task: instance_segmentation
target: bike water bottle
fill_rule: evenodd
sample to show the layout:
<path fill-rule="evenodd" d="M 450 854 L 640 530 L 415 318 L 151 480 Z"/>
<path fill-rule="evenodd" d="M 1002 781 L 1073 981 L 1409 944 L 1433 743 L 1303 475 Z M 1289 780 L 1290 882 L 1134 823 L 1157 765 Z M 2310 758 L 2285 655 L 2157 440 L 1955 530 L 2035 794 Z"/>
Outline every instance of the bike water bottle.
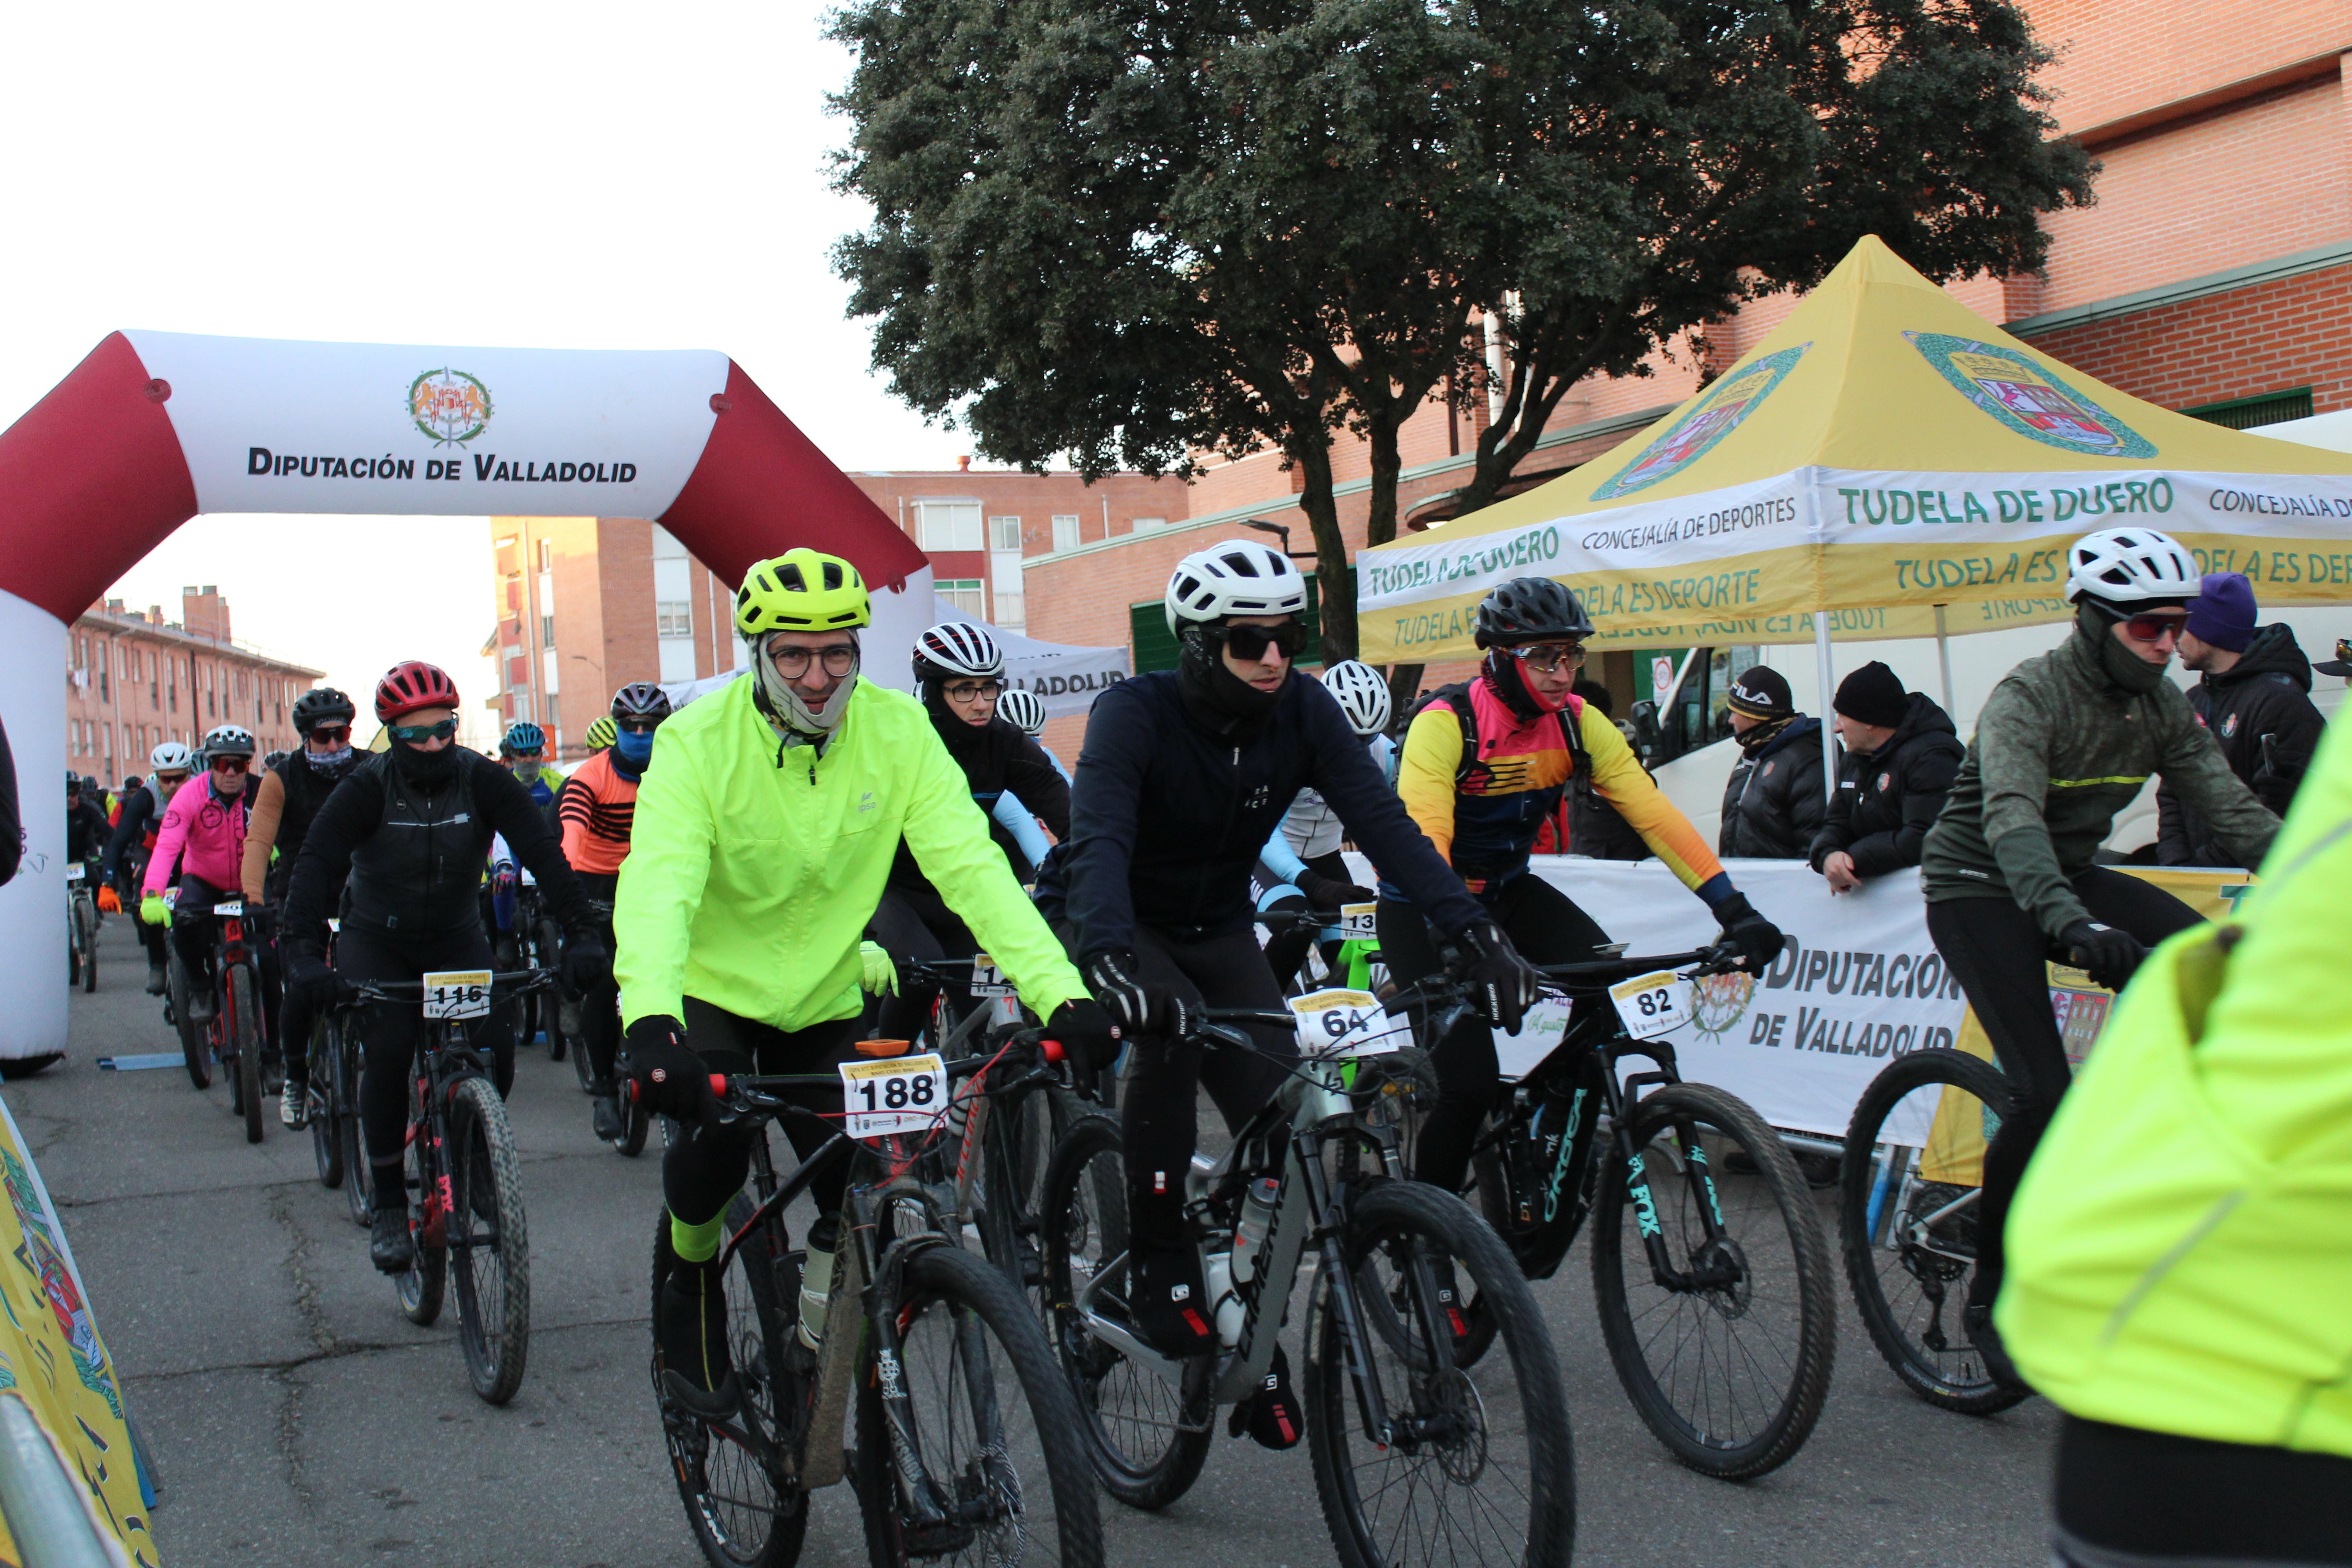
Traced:
<path fill-rule="evenodd" d="M 1232 1255 L 1232 1278 L 1239 1284 L 1246 1285 L 1255 1279 L 1259 1249 L 1267 1236 L 1280 1191 L 1280 1182 L 1275 1177 L 1262 1177 L 1252 1183 L 1245 1195 L 1235 1234 Z"/>
<path fill-rule="evenodd" d="M 1222 1349 L 1230 1351 L 1237 1347 L 1240 1334 L 1247 1310 L 1234 1286 L 1234 1255 L 1223 1251 L 1209 1253 L 1205 1258 L 1204 1283 L 1213 1306 L 1213 1315 Z"/>

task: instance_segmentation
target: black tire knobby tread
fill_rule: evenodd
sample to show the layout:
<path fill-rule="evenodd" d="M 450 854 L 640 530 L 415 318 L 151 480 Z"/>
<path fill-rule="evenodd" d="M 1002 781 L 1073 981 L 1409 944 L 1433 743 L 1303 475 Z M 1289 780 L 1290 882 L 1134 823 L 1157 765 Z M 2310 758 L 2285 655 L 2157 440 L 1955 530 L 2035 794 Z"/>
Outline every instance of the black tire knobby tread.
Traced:
<path fill-rule="evenodd" d="M 1432 1238 L 1466 1269 L 1488 1305 L 1495 1335 L 1516 1371 L 1530 1458 L 1530 1525 L 1523 1563 L 1532 1568 L 1571 1563 L 1577 1519 L 1572 1436 L 1565 1390 L 1548 1325 L 1512 1251 L 1464 1198 L 1423 1183 L 1380 1179 L 1360 1187 L 1350 1201 L 1346 1254 L 1352 1260 L 1362 1255 L 1359 1237 L 1391 1226 Z M 1343 1568 L 1386 1568 L 1385 1553 L 1377 1542 L 1359 1540 L 1351 1488 L 1341 1481 L 1346 1451 L 1325 1420 L 1325 1353 L 1319 1347 L 1306 1356 L 1304 1396 L 1310 1458 L 1327 1527 Z M 1339 1340 L 1339 1331 L 1319 1318 L 1333 1311 L 1319 1270 L 1309 1316 L 1310 1332 Z M 1359 1406 L 1352 1384 L 1342 1372 L 1338 1401 L 1352 1421 Z M 1345 1361 L 1344 1346 L 1328 1353 Z"/>
<path fill-rule="evenodd" d="M 1796 1376 L 1777 1416 L 1762 1436 L 1737 1449 L 1717 1449 L 1692 1443 L 1655 1391 L 1627 1311 L 1622 1280 L 1626 1175 L 1612 1142 L 1602 1147 L 1602 1178 L 1592 1218 L 1592 1272 L 1603 1337 L 1618 1378 L 1645 1425 L 1685 1466 L 1719 1479 L 1744 1480 L 1766 1474 L 1789 1460 L 1807 1441 L 1825 1401 L 1835 1352 L 1835 1296 L 1828 1249 L 1809 1185 L 1778 1134 L 1743 1100 L 1712 1085 L 1685 1083 L 1662 1087 L 1642 1100 L 1633 1112 L 1636 1147 L 1645 1148 L 1676 1110 L 1735 1136 L 1755 1161 L 1782 1214 L 1795 1221 L 1790 1231 L 1801 1303 Z M 1645 1275 L 1649 1263 L 1637 1246 L 1634 1250 Z"/>
<path fill-rule="evenodd" d="M 167 993 L 174 1026 L 183 1047 L 186 1069 L 194 1088 L 202 1091 L 211 1087 L 210 1067 L 206 1058 L 207 1046 L 202 1031 L 189 1022 L 190 979 L 166 927 L 166 959 Z"/>
<path fill-rule="evenodd" d="M 479 1129 L 496 1198 L 500 1243 L 496 1264 L 504 1276 L 501 1320 L 496 1324 L 474 1322 L 472 1270 L 484 1266 L 480 1251 L 470 1251 L 459 1260 L 460 1338 L 475 1393 L 494 1406 L 509 1401 L 521 1384 L 528 1363 L 530 1309 L 529 1227 L 523 1202 L 519 1163 L 503 1104 L 491 1082 L 480 1078 L 468 1078 L 459 1081 L 449 1118 L 457 1161 L 468 1160 L 469 1123 Z"/>
<path fill-rule="evenodd" d="M 75 900 L 75 917 L 80 938 L 80 984 L 85 994 L 94 994 L 97 987 L 97 961 L 96 947 L 97 923 L 94 907 L 87 898 Z"/>
<path fill-rule="evenodd" d="M 1874 1162 L 1847 1158 L 1842 1170 L 1839 1196 L 1840 1251 L 1858 1314 L 1879 1353 L 1904 1385 L 1927 1404 L 1958 1414 L 1982 1415 L 2006 1411 L 2032 1395 L 1990 1382 L 1965 1392 L 1933 1377 L 1909 1354 L 1908 1342 L 1895 1325 L 1880 1286 L 1876 1256 L 1865 1231 Z M 1963 1052 L 1939 1047 L 1913 1051 L 1891 1063 L 1873 1079 L 1857 1103 L 1847 1130 L 1847 1150 L 1872 1150 L 1885 1118 L 1904 1098 L 1933 1084 L 1953 1085 L 1995 1109 L 2007 1106 L 2008 1082 L 1997 1066 Z"/>
<path fill-rule="evenodd" d="M 626 1130 L 621 1138 L 612 1141 L 612 1146 L 622 1155 L 635 1159 L 642 1153 L 647 1141 L 652 1120 L 651 1113 L 642 1105 L 634 1101 L 625 1101 L 622 1108 Z M 584 1047 L 578 1053 L 584 1056 Z"/>
<path fill-rule="evenodd" d="M 915 1253 L 905 1262 L 904 1287 L 908 1296 L 931 1296 L 967 1307 L 988 1328 L 996 1352 L 1005 1354 L 1019 1391 L 1031 1403 L 1034 1433 L 1045 1464 L 1056 1529 L 1056 1568 L 1102 1568 L 1106 1559 L 1096 1493 L 1096 1474 L 1081 1430 L 1087 1425 L 1030 1307 L 1000 1269 L 983 1258 L 950 1246 L 934 1246 Z M 861 1373 L 858 1394 L 858 1446 L 854 1466 L 871 1563 L 877 1568 L 904 1568 L 908 1560 L 895 1548 L 896 1500 L 887 1445 L 873 1440 L 879 1419 L 879 1396 Z"/>
<path fill-rule="evenodd" d="M 245 964 L 227 964 L 226 969 L 228 1001 L 236 1025 L 233 1044 L 237 1053 L 236 1081 L 247 1142 L 257 1143 L 264 1140 L 268 1120 L 264 1111 L 267 1097 L 263 1091 L 261 1032 L 263 1020 L 252 970 Z"/>
<path fill-rule="evenodd" d="M 1117 1450 L 1079 1393 L 1078 1373 L 1066 1366 L 1065 1370 L 1097 1479 L 1113 1498 L 1129 1507 L 1157 1511 L 1182 1498 L 1196 1482 L 1214 1440 L 1213 1424 L 1204 1420 L 1202 1431 L 1178 1430 L 1157 1459 L 1141 1465 Z M 1061 1317 L 1068 1287 L 1067 1250 L 1055 1239 L 1065 1235 L 1071 1194 L 1084 1169 L 1101 1158 L 1123 1163 L 1123 1136 L 1118 1123 L 1104 1114 L 1088 1114 L 1076 1121 L 1059 1141 L 1051 1160 L 1041 1202 L 1040 1232 L 1045 1274 L 1040 1289 L 1049 1319 Z M 1059 1325 L 1046 1329 L 1060 1362 Z"/>
<path fill-rule="evenodd" d="M 314 1159 L 321 1185 L 331 1190 L 342 1186 L 346 1174 L 345 1153 L 341 1122 L 334 1110 L 334 1069 L 329 1058 L 332 1049 L 332 1036 L 325 1020 L 315 1021 L 311 1039 L 308 1045 L 308 1073 L 312 1090 L 322 1100 L 324 1108 L 314 1116 L 310 1126 L 314 1150 Z"/>

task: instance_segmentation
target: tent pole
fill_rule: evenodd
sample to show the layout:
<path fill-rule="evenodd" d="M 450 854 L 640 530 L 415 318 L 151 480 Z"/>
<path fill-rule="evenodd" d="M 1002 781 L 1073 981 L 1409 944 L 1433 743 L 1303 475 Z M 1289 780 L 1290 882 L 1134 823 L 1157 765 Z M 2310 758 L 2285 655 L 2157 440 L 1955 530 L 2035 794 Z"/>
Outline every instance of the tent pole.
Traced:
<path fill-rule="evenodd" d="M 1946 619 L 1946 606 L 1939 604 L 1935 606 L 1936 633 L 1939 664 L 1943 704 L 1948 717 L 1956 713 Z"/>
<path fill-rule="evenodd" d="M 1815 612 L 1815 640 L 1821 694 L 1821 733 L 1824 769 L 1824 787 L 1829 799 L 1834 800 L 1839 780 L 1839 760 L 1832 710 L 1834 689 L 1833 668 L 1828 613 L 1825 608 Z"/>

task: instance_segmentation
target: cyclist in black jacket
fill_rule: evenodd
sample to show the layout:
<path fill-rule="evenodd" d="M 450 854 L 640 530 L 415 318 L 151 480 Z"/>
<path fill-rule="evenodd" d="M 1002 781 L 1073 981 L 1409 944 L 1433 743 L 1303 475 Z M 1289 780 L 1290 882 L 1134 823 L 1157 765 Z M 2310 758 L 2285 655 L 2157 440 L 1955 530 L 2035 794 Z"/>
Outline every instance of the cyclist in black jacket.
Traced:
<path fill-rule="evenodd" d="M 1140 1331 L 1169 1354 L 1200 1354 L 1216 1346 L 1183 1214 L 1184 1176 L 1195 1142 L 1195 1083 L 1203 1084 L 1236 1129 L 1276 1088 L 1295 1045 L 1282 1031 L 1255 1032 L 1261 1058 L 1218 1052 L 1204 1061 L 1199 1047 L 1177 1044 L 1195 1006 L 1282 1007 L 1281 994 L 1254 937 L 1250 868 L 1302 787 L 1317 789 L 1388 879 L 1406 889 L 1454 943 L 1491 1020 L 1513 1031 L 1538 989 L 1537 976 L 1406 814 L 1337 701 L 1318 681 L 1292 678 L 1291 663 L 1304 639 L 1305 584 L 1286 556 L 1260 543 L 1221 542 L 1180 563 L 1166 592 L 1166 618 L 1183 647 L 1178 671 L 1138 675 L 1097 699 L 1074 779 L 1071 837 L 1039 879 L 1039 901 L 1066 934 L 1090 987 L 1138 1046 L 1122 1100 L 1134 1257 L 1130 1303 Z"/>
<path fill-rule="evenodd" d="M 535 875 L 568 934 L 562 963 L 566 983 L 582 992 L 602 981 L 610 963 L 586 899 L 538 804 L 508 770 L 455 742 L 457 692 L 446 672 L 412 660 L 389 670 L 374 693 L 376 717 L 390 728 L 389 747 L 343 779 L 312 821 L 289 883 L 283 931 L 289 990 L 299 989 L 314 1008 L 332 1005 L 341 981 L 415 982 L 429 971 L 490 969 L 491 952 L 476 894 L 490 838 L 499 833 Z M 422 1012 L 416 1003 L 378 1004 L 363 1009 L 360 1028 L 366 1057 L 360 1100 L 376 1201 L 369 1250 L 376 1268 L 405 1273 L 414 1258 L 403 1166 L 411 1068 Z M 514 1047 L 504 1007 L 470 1025 L 471 1043 L 492 1058 L 500 1094 L 511 1086 Z M 331 972 L 324 960 L 325 921 L 347 877 L 350 896 Z"/>

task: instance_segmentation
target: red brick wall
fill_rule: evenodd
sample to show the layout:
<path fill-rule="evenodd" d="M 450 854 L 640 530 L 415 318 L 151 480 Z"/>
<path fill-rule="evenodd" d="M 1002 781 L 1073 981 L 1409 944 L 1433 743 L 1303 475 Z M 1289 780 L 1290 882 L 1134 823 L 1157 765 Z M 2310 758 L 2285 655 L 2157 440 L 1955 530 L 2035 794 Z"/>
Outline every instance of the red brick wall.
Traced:
<path fill-rule="evenodd" d="M 195 646 L 181 638 L 148 635 L 110 617 L 87 616 L 77 619 L 68 637 L 67 766 L 111 784 L 130 773 L 146 774 L 148 751 L 165 738 L 194 745 L 216 724 L 237 723 L 254 731 L 263 754 L 297 744 L 289 713 L 293 700 L 313 684 L 313 677 L 229 647 Z M 202 679 L 190 689 L 192 670 L 211 679 L 214 693 L 207 699 Z M 134 679 L 125 675 L 135 651 L 141 674 Z M 145 673 L 152 661 L 159 666 L 152 681 Z M 86 679 L 75 680 L 74 669 L 87 670 Z M 175 675 L 179 707 L 172 708 Z"/>
<path fill-rule="evenodd" d="M 2131 395 L 2170 407 L 2180 408 L 2310 385 L 2315 413 L 2352 406 L 2352 264 L 2035 336 L 2033 346 Z"/>
<path fill-rule="evenodd" d="M 2025 7 L 2040 39 L 2062 51 L 2042 79 L 2059 94 L 2053 110 L 2066 132 L 2076 132 L 2333 50 L 2352 40 L 2341 0 L 2268 0 L 2262 5 L 2216 5 L 2190 0 L 2025 0 Z"/>

